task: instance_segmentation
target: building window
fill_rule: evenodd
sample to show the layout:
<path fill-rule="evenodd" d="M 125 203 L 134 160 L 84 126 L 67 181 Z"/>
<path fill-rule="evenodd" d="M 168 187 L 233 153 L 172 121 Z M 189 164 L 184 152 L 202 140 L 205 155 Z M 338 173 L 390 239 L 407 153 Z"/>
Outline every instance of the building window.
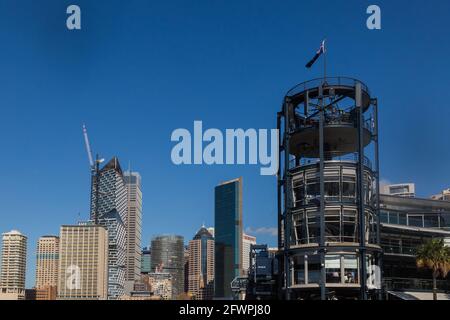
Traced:
<path fill-rule="evenodd" d="M 308 233 L 308 237 L 309 243 L 319 243 L 320 231 L 320 216 L 318 212 L 316 211 L 307 211 L 307 217 Z"/>
<path fill-rule="evenodd" d="M 346 283 L 353 284 L 357 284 L 358 282 L 358 261 L 356 256 L 352 255 L 344 255 L 343 258 L 344 278 L 344 282 Z"/>
<path fill-rule="evenodd" d="M 356 177 L 354 176 L 345 176 L 343 177 L 343 181 L 342 192 L 343 200 L 352 201 L 356 198 Z"/>
<path fill-rule="evenodd" d="M 340 242 L 340 209 L 327 209 L 325 212 L 325 233 L 326 241 L 329 242 Z"/>
<path fill-rule="evenodd" d="M 423 215 L 409 215 L 408 218 L 408 225 L 410 226 L 419 227 L 423 227 L 424 223 L 423 222 Z"/>
<path fill-rule="evenodd" d="M 383 223 L 389 223 L 389 213 L 384 211 L 380 211 L 380 222 Z"/>
<path fill-rule="evenodd" d="M 320 282 L 321 275 L 320 260 L 320 256 L 318 255 L 309 255 L 308 257 L 307 255 L 307 260 L 308 280 L 308 284 L 319 284 Z"/>
<path fill-rule="evenodd" d="M 309 199 L 313 199 L 319 197 L 320 195 L 320 186 L 319 179 L 317 178 L 312 178 L 307 180 L 306 192 Z"/>
<path fill-rule="evenodd" d="M 399 224 L 399 218 L 398 213 L 392 212 L 390 212 L 389 215 L 389 223 L 392 224 L 397 224 L 395 225 Z"/>
<path fill-rule="evenodd" d="M 302 285 L 306 283 L 305 276 L 305 257 L 303 256 L 298 256 L 294 257 L 294 285 Z"/>
<path fill-rule="evenodd" d="M 297 207 L 303 204 L 304 203 L 305 193 L 305 188 L 303 176 L 300 176 L 293 181 L 293 186 L 294 196 L 295 206 Z"/>
<path fill-rule="evenodd" d="M 345 242 L 356 242 L 357 234 L 357 214 L 356 210 L 346 209 L 344 209 L 343 214 L 343 229 L 342 234 L 344 243 Z"/>
<path fill-rule="evenodd" d="M 334 255 L 332 256 L 326 256 L 325 259 L 326 279 L 326 283 L 341 283 L 341 269 L 340 256 L 338 255 Z"/>

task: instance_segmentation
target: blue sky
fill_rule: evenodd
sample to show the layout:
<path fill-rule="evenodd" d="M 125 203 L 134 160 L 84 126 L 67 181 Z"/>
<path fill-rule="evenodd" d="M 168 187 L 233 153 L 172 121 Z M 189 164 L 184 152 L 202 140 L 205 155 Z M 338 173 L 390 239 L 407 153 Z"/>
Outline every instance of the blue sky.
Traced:
<path fill-rule="evenodd" d="M 274 128 L 284 93 L 293 85 L 321 75 L 320 65 L 308 71 L 304 68 L 325 35 L 328 39 L 329 74 L 350 76 L 362 79 L 379 99 L 380 107 L 381 176 L 390 182 L 415 182 L 419 196 L 430 196 L 450 185 L 449 95 L 450 46 L 448 38 L 450 3 L 446 1 L 255 1 L 251 0 L 205 1 L 159 1 L 9 0 L 0 2 L 0 108 L 1 112 L 0 141 L 2 177 L 0 187 L 0 231 L 19 230 L 29 237 L 27 287 L 34 283 L 34 255 L 37 237 L 47 234 L 58 234 L 60 225 L 75 223 L 79 215 L 87 219 L 89 202 L 89 173 L 87 156 L 84 148 L 81 125 L 87 123 L 93 150 L 106 158 L 117 155 L 126 169 L 128 162 L 142 175 L 144 200 L 143 245 L 149 244 L 152 234 L 175 233 L 191 238 L 202 223 L 213 225 L 213 187 L 222 181 L 241 176 L 244 180 L 244 225 L 253 229 L 276 227 L 276 182 L 274 177 L 259 176 L 259 166 L 173 166 L 170 157 L 172 131 L 177 128 L 192 128 L 194 120 L 202 120 L 205 128 Z M 65 26 L 66 7 L 77 3 L 82 9 L 82 31 L 68 31 Z M 374 3 L 382 8 L 382 31 L 370 31 L 365 27 L 367 6 Z M 267 232 L 257 235 L 259 242 L 275 244 L 276 238 Z"/>

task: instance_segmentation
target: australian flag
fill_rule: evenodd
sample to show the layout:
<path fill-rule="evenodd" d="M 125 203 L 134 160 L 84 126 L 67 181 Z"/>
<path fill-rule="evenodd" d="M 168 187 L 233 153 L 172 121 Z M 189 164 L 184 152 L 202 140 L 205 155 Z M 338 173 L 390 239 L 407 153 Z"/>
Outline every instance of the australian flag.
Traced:
<path fill-rule="evenodd" d="M 311 68 L 313 65 L 322 54 L 325 53 L 325 40 L 323 40 L 320 47 L 311 61 L 310 61 L 306 64 L 306 68 Z"/>

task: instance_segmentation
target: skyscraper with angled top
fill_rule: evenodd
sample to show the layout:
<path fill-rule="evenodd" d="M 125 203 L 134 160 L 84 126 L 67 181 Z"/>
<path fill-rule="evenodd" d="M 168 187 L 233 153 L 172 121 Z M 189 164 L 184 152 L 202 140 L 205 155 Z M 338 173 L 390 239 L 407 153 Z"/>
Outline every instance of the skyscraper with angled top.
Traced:
<path fill-rule="evenodd" d="M 215 294 L 215 298 L 232 298 L 231 283 L 234 278 L 242 275 L 242 238 L 243 234 L 242 219 L 242 178 L 232 180 L 222 183 L 215 188 L 215 224 L 214 228 L 215 238 L 215 270 L 214 274 Z"/>
<path fill-rule="evenodd" d="M 196 300 L 209 300 L 213 298 L 214 288 L 214 239 L 210 232 L 203 226 L 202 226 L 191 241 L 189 243 L 189 260 L 188 283 L 188 292 L 191 293 Z"/>
<path fill-rule="evenodd" d="M 108 241 L 109 245 L 108 256 L 108 299 L 117 299 L 124 295 L 124 291 L 126 264 L 127 212 L 127 189 L 125 184 L 124 177 L 118 158 L 114 157 L 99 171 L 97 176 L 93 176 L 91 192 L 91 220 L 98 220 L 98 224 L 104 226 L 108 232 Z"/>

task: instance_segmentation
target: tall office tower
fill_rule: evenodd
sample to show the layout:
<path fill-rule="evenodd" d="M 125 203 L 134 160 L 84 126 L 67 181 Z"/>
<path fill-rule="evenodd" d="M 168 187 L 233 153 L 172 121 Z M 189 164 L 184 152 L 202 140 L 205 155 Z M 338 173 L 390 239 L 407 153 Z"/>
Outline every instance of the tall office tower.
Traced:
<path fill-rule="evenodd" d="M 149 247 L 145 247 L 142 249 L 141 260 L 141 274 L 147 274 L 151 272 L 152 272 L 151 267 L 151 248 Z"/>
<path fill-rule="evenodd" d="M 14 230 L 3 234 L 2 235 L 2 254 L 0 280 L 0 300 L 25 300 L 25 281 L 26 265 L 27 243 L 27 237 L 20 233 L 19 231 Z"/>
<path fill-rule="evenodd" d="M 184 247 L 184 292 L 187 293 L 189 292 L 189 258 L 190 256 L 189 245 Z"/>
<path fill-rule="evenodd" d="M 55 236 L 44 236 L 38 239 L 36 258 L 36 300 L 56 300 L 56 290 L 58 279 L 59 248 L 59 237 Z"/>
<path fill-rule="evenodd" d="M 248 273 L 250 265 L 250 253 L 251 245 L 256 245 L 256 237 L 248 235 L 244 233 L 243 236 L 242 258 L 242 263 L 244 275 Z"/>
<path fill-rule="evenodd" d="M 151 243 L 152 253 L 151 263 L 153 272 L 168 273 L 171 275 L 172 281 L 172 298 L 175 299 L 184 292 L 184 238 L 181 236 L 167 236 L 163 235 L 161 236 L 157 236 L 153 238 Z"/>
<path fill-rule="evenodd" d="M 405 197 L 410 198 L 414 198 L 415 196 L 415 184 L 413 183 L 406 183 L 402 184 L 388 185 L 383 186 L 383 188 L 382 193 L 388 195 Z"/>
<path fill-rule="evenodd" d="M 120 165 L 118 160 L 115 156 L 99 171 L 98 175 L 94 175 L 92 180 L 91 199 L 91 220 L 96 221 L 108 230 L 109 243 L 108 272 L 108 298 L 113 300 L 118 298 L 124 294 L 126 257 L 127 219 L 127 190 Z"/>
<path fill-rule="evenodd" d="M 89 223 L 77 225 L 66 225 L 61 227 L 60 232 L 60 247 L 58 275 L 58 293 L 57 298 L 61 300 L 106 300 L 108 297 L 108 232 L 104 226 L 96 225 Z"/>
<path fill-rule="evenodd" d="M 124 173 L 124 179 L 127 190 L 127 238 L 126 269 L 126 273 L 125 277 L 126 281 L 137 281 L 140 279 L 141 267 L 141 243 L 142 221 L 142 203 L 141 180 L 141 176 L 136 172 L 128 172 L 130 171 Z"/>
<path fill-rule="evenodd" d="M 238 178 L 218 185 L 215 189 L 215 224 L 214 228 L 215 238 L 215 270 L 214 274 L 215 292 L 215 297 L 220 298 L 232 298 L 231 283 L 234 278 L 242 275 L 242 237 L 243 233 L 242 220 L 242 178 Z"/>
<path fill-rule="evenodd" d="M 204 226 L 203 226 L 189 243 L 189 267 L 188 288 L 188 292 L 192 294 L 195 299 L 200 300 L 209 300 L 213 298 L 214 290 L 214 240 L 212 236 Z"/>

